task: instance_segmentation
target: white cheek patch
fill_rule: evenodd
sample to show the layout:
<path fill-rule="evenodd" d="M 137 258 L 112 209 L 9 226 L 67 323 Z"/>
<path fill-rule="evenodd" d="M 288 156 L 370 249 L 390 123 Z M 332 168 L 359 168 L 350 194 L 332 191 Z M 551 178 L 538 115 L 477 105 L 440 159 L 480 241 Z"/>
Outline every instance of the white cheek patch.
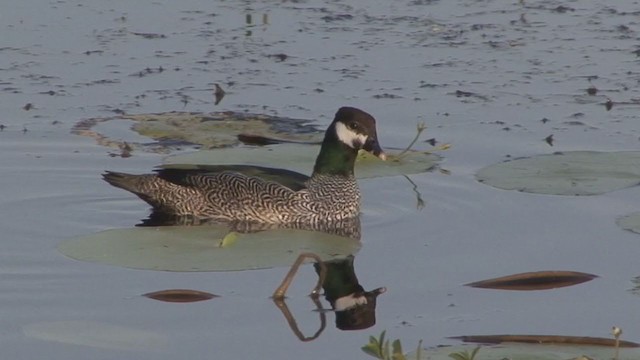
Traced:
<path fill-rule="evenodd" d="M 368 303 L 366 296 L 356 296 L 352 295 L 345 296 L 337 299 L 333 307 L 335 311 L 343 311 L 360 305 L 364 305 Z"/>
<path fill-rule="evenodd" d="M 359 134 L 347 128 L 346 125 L 341 122 L 337 122 L 335 126 L 336 133 L 339 140 L 345 144 L 351 147 L 351 148 L 358 149 L 364 145 L 368 137 L 368 136 L 363 134 Z M 356 147 L 356 143 L 360 143 L 360 146 Z"/>

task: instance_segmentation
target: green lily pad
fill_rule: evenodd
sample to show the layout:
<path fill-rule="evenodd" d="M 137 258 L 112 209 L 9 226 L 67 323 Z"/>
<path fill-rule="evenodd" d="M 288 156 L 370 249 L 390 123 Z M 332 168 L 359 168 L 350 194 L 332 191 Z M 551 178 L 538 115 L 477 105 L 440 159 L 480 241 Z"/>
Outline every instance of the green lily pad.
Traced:
<path fill-rule="evenodd" d="M 286 229 L 269 230 L 250 233 L 238 233 L 232 242 L 222 241 L 229 233 L 228 227 L 208 225 L 199 226 L 140 227 L 124 229 L 113 229 L 65 241 L 59 245 L 58 250 L 65 255 L 78 260 L 120 266 L 128 268 L 185 272 L 210 271 L 231 271 L 290 266 L 302 252 L 311 252 L 317 254 L 324 261 L 342 258 L 357 252 L 360 246 L 359 241 L 344 237 L 313 231 Z"/>
<path fill-rule="evenodd" d="M 188 112 L 168 112 L 166 113 L 123 115 L 114 117 L 85 119 L 74 125 L 71 132 L 78 135 L 92 137 L 101 145 L 118 149 L 126 148 L 153 152 L 165 152 L 174 146 L 195 145 L 200 145 L 206 148 L 214 148 L 225 147 L 239 144 L 238 135 L 247 132 L 254 134 L 291 141 L 322 141 L 323 131 L 312 125 L 310 120 L 295 119 L 259 114 L 232 112 L 198 113 Z M 132 141 L 126 142 L 121 139 L 122 131 L 113 136 L 105 129 L 98 125 L 117 125 L 117 121 L 127 121 L 127 125 L 137 134 L 156 140 L 156 142 Z"/>
<path fill-rule="evenodd" d="M 616 220 L 617 225 L 626 230 L 636 233 L 640 234 L 640 212 L 636 212 L 625 216 Z"/>
<path fill-rule="evenodd" d="M 199 151 L 192 153 L 171 156 L 165 159 L 165 166 L 170 167 L 179 165 L 183 168 L 190 166 L 183 164 L 217 165 L 224 165 L 239 164 L 283 168 L 307 174 L 311 173 L 317 156 L 320 149 L 320 145 L 292 144 L 281 144 L 265 147 L 241 147 Z M 412 174 L 423 173 L 436 166 L 441 157 L 434 154 L 417 151 L 409 151 L 401 155 L 399 150 L 392 150 L 384 149 L 388 156 L 387 161 L 383 161 L 366 152 L 361 151 L 356 161 L 355 173 L 358 178 L 366 178 Z"/>
<path fill-rule="evenodd" d="M 28 324 L 23 327 L 23 331 L 25 335 L 37 339 L 75 345 L 79 345 L 97 348 L 118 350 L 149 351 L 161 351 L 167 342 L 167 338 L 161 334 L 122 326 L 90 321 L 70 320 L 66 321 L 57 321 Z"/>
<path fill-rule="evenodd" d="M 640 184 L 640 152 L 633 151 L 619 152 L 574 151 L 530 157 L 492 165 L 482 169 L 475 175 L 478 181 L 497 188 L 508 190 L 515 190 L 531 193 L 561 195 L 595 195 L 630 187 Z"/>
<path fill-rule="evenodd" d="M 543 344 L 530 344 L 505 343 L 498 345 L 482 345 L 473 359 L 476 360 L 492 360 L 499 359 L 522 360 L 557 360 L 580 359 L 613 359 L 615 354 L 615 349 L 611 347 L 591 346 L 584 345 L 574 346 Z M 422 349 L 420 359 L 439 360 L 463 359 L 467 358 L 464 354 L 471 354 L 478 345 L 462 345 L 460 346 L 442 347 Z M 640 350 L 636 348 L 620 348 L 618 360 L 634 360 L 640 358 Z M 416 350 L 406 355 L 406 359 L 417 359 Z M 449 356 L 452 354 L 458 354 L 461 356 Z M 580 356 L 587 356 L 583 358 Z"/>

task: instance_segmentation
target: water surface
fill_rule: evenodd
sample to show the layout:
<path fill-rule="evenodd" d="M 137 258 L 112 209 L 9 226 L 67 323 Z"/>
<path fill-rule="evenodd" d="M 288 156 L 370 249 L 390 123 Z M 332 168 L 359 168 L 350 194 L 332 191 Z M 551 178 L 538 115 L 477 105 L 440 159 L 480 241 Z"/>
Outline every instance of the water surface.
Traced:
<path fill-rule="evenodd" d="M 209 2 L 192 0 L 180 2 L 23 1 L 1 9 L 0 65 L 1 121 L 0 227 L 3 231 L 1 316 L 2 350 L 10 358 L 140 358 L 283 358 L 338 359 L 365 356 L 358 348 L 383 329 L 410 348 L 421 338 L 427 346 L 455 343 L 447 336 L 496 333 L 553 334 L 607 337 L 612 325 L 621 327 L 627 340 L 640 339 L 638 296 L 631 293 L 640 238 L 615 226 L 615 219 L 640 209 L 637 187 L 593 197 L 554 197 L 502 191 L 475 182 L 473 175 L 479 168 L 508 158 L 572 150 L 632 150 L 638 148 L 637 106 L 628 103 L 638 98 L 637 10 L 634 2 L 560 1 L 517 2 L 485 1 Z M 326 331 L 314 342 L 298 342 L 280 312 L 268 298 L 287 269 L 224 273 L 173 273 L 133 270 L 74 261 L 56 252 L 56 246 L 65 239 L 102 230 L 132 226 L 147 214 L 147 206 L 136 198 L 101 181 L 103 169 L 144 173 L 162 161 L 162 155 L 137 151 L 129 158 L 108 156 L 113 151 L 69 132 L 74 123 L 87 118 L 114 116 L 117 112 L 148 113 L 171 111 L 246 111 L 315 120 L 320 127 L 327 126 L 339 105 L 359 106 L 376 116 L 382 146 L 401 147 L 412 138 L 418 121 L 428 122 L 427 137 L 454 144 L 441 164 L 451 175 L 435 172 L 411 176 L 427 205 L 418 211 L 412 187 L 401 177 L 361 180 L 364 199 L 362 223 L 363 247 L 354 260 L 356 272 L 365 289 L 384 286 L 389 290 L 378 299 L 376 326 L 363 331 L 338 331 L 331 313 Z M 575 287 L 528 293 L 465 288 L 461 284 L 519 272 L 542 270 L 573 270 L 597 274 L 601 278 Z M 34 337 L 28 329 L 63 320 L 142 332 L 136 346 L 116 341 L 84 345 Z M 303 330 L 312 334 L 318 326 L 318 315 L 305 295 L 316 276 L 308 265 L 290 293 L 289 305 Z M 193 304 L 167 304 L 139 295 L 170 288 L 197 289 L 222 297 Z M 211 89 L 218 82 L 228 94 L 216 107 Z M 617 104 L 608 112 L 604 105 L 609 98 Z M 130 137 L 127 123 L 117 130 Z M 598 88 L 596 95 L 587 95 L 587 87 Z M 553 133 L 553 148 L 543 140 Z"/>

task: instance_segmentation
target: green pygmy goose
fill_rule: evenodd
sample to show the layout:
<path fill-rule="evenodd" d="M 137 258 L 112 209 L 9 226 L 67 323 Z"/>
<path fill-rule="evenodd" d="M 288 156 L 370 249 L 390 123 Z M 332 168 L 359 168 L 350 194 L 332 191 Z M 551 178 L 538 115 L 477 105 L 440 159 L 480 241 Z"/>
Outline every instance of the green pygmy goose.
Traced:
<path fill-rule="evenodd" d="M 337 112 L 333 121 L 327 130 L 311 177 L 289 170 L 246 165 L 198 165 L 195 169 L 161 168 L 152 174 L 135 175 L 109 171 L 103 174 L 104 180 L 114 186 L 130 191 L 154 207 L 154 211 L 177 216 L 189 216 L 223 221 L 277 224 L 312 224 L 337 221 L 357 217 L 360 211 L 360 192 L 354 176 L 354 164 L 359 150 L 363 149 L 384 160 L 386 156 L 378 143 L 375 120 L 370 114 L 352 107 L 342 107 Z"/>

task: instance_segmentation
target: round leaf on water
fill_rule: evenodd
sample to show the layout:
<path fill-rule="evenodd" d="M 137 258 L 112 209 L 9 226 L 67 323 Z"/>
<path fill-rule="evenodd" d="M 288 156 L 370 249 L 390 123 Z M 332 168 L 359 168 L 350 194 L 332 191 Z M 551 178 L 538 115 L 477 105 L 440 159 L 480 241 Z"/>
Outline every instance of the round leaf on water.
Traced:
<path fill-rule="evenodd" d="M 65 241 L 58 246 L 59 251 L 73 259 L 139 269 L 170 271 L 230 271 L 268 268 L 280 266 L 290 266 L 302 252 L 313 252 L 325 261 L 345 257 L 358 251 L 360 245 L 359 241 L 344 237 L 313 231 L 283 229 L 234 234 L 232 243 L 223 241 L 229 234 L 228 227 L 207 225 L 203 226 L 140 227 L 134 228 L 109 230 Z"/>
<path fill-rule="evenodd" d="M 208 150 L 168 157 L 165 161 L 165 166 L 188 164 L 211 165 L 230 165 L 237 164 L 262 166 L 287 169 L 311 175 L 315 161 L 320 149 L 320 145 L 290 144 L 280 144 L 266 147 L 242 147 Z M 355 170 L 356 178 L 366 178 L 423 173 L 434 167 L 441 158 L 437 155 L 416 151 L 409 151 L 401 155 L 399 150 L 385 150 L 388 157 L 387 161 L 383 161 L 368 153 L 361 151 L 357 159 Z"/>
<path fill-rule="evenodd" d="M 197 113 L 191 112 L 168 112 L 151 114 L 127 114 L 113 117 L 84 119 L 73 126 L 72 133 L 93 138 L 101 145 L 116 148 L 128 147 L 132 150 L 143 150 L 155 152 L 165 152 L 171 147 L 196 144 L 209 148 L 215 148 L 235 145 L 239 144 L 238 135 L 244 132 L 250 131 L 267 137 L 278 138 L 290 141 L 314 141 L 321 140 L 323 131 L 312 125 L 310 120 L 295 119 L 259 114 L 231 112 Z M 140 139 L 135 139 L 125 142 L 122 138 L 131 138 L 131 131 L 157 142 L 151 142 Z"/>
<path fill-rule="evenodd" d="M 618 219 L 616 222 L 618 226 L 626 230 L 640 234 L 640 212 L 636 212 Z"/>
<path fill-rule="evenodd" d="M 125 350 L 136 351 L 161 351 L 167 342 L 167 338 L 161 334 L 144 330 L 135 329 L 122 326 L 90 321 L 72 320 L 66 321 L 57 321 L 34 323 L 23 326 L 23 331 L 26 336 L 42 340 L 105 349 Z"/>
<path fill-rule="evenodd" d="M 576 151 L 536 156 L 492 165 L 482 169 L 475 175 L 478 181 L 497 188 L 508 190 L 515 190 L 532 193 L 562 195 L 594 195 L 634 186 L 640 184 L 640 152 L 611 152 Z"/>

